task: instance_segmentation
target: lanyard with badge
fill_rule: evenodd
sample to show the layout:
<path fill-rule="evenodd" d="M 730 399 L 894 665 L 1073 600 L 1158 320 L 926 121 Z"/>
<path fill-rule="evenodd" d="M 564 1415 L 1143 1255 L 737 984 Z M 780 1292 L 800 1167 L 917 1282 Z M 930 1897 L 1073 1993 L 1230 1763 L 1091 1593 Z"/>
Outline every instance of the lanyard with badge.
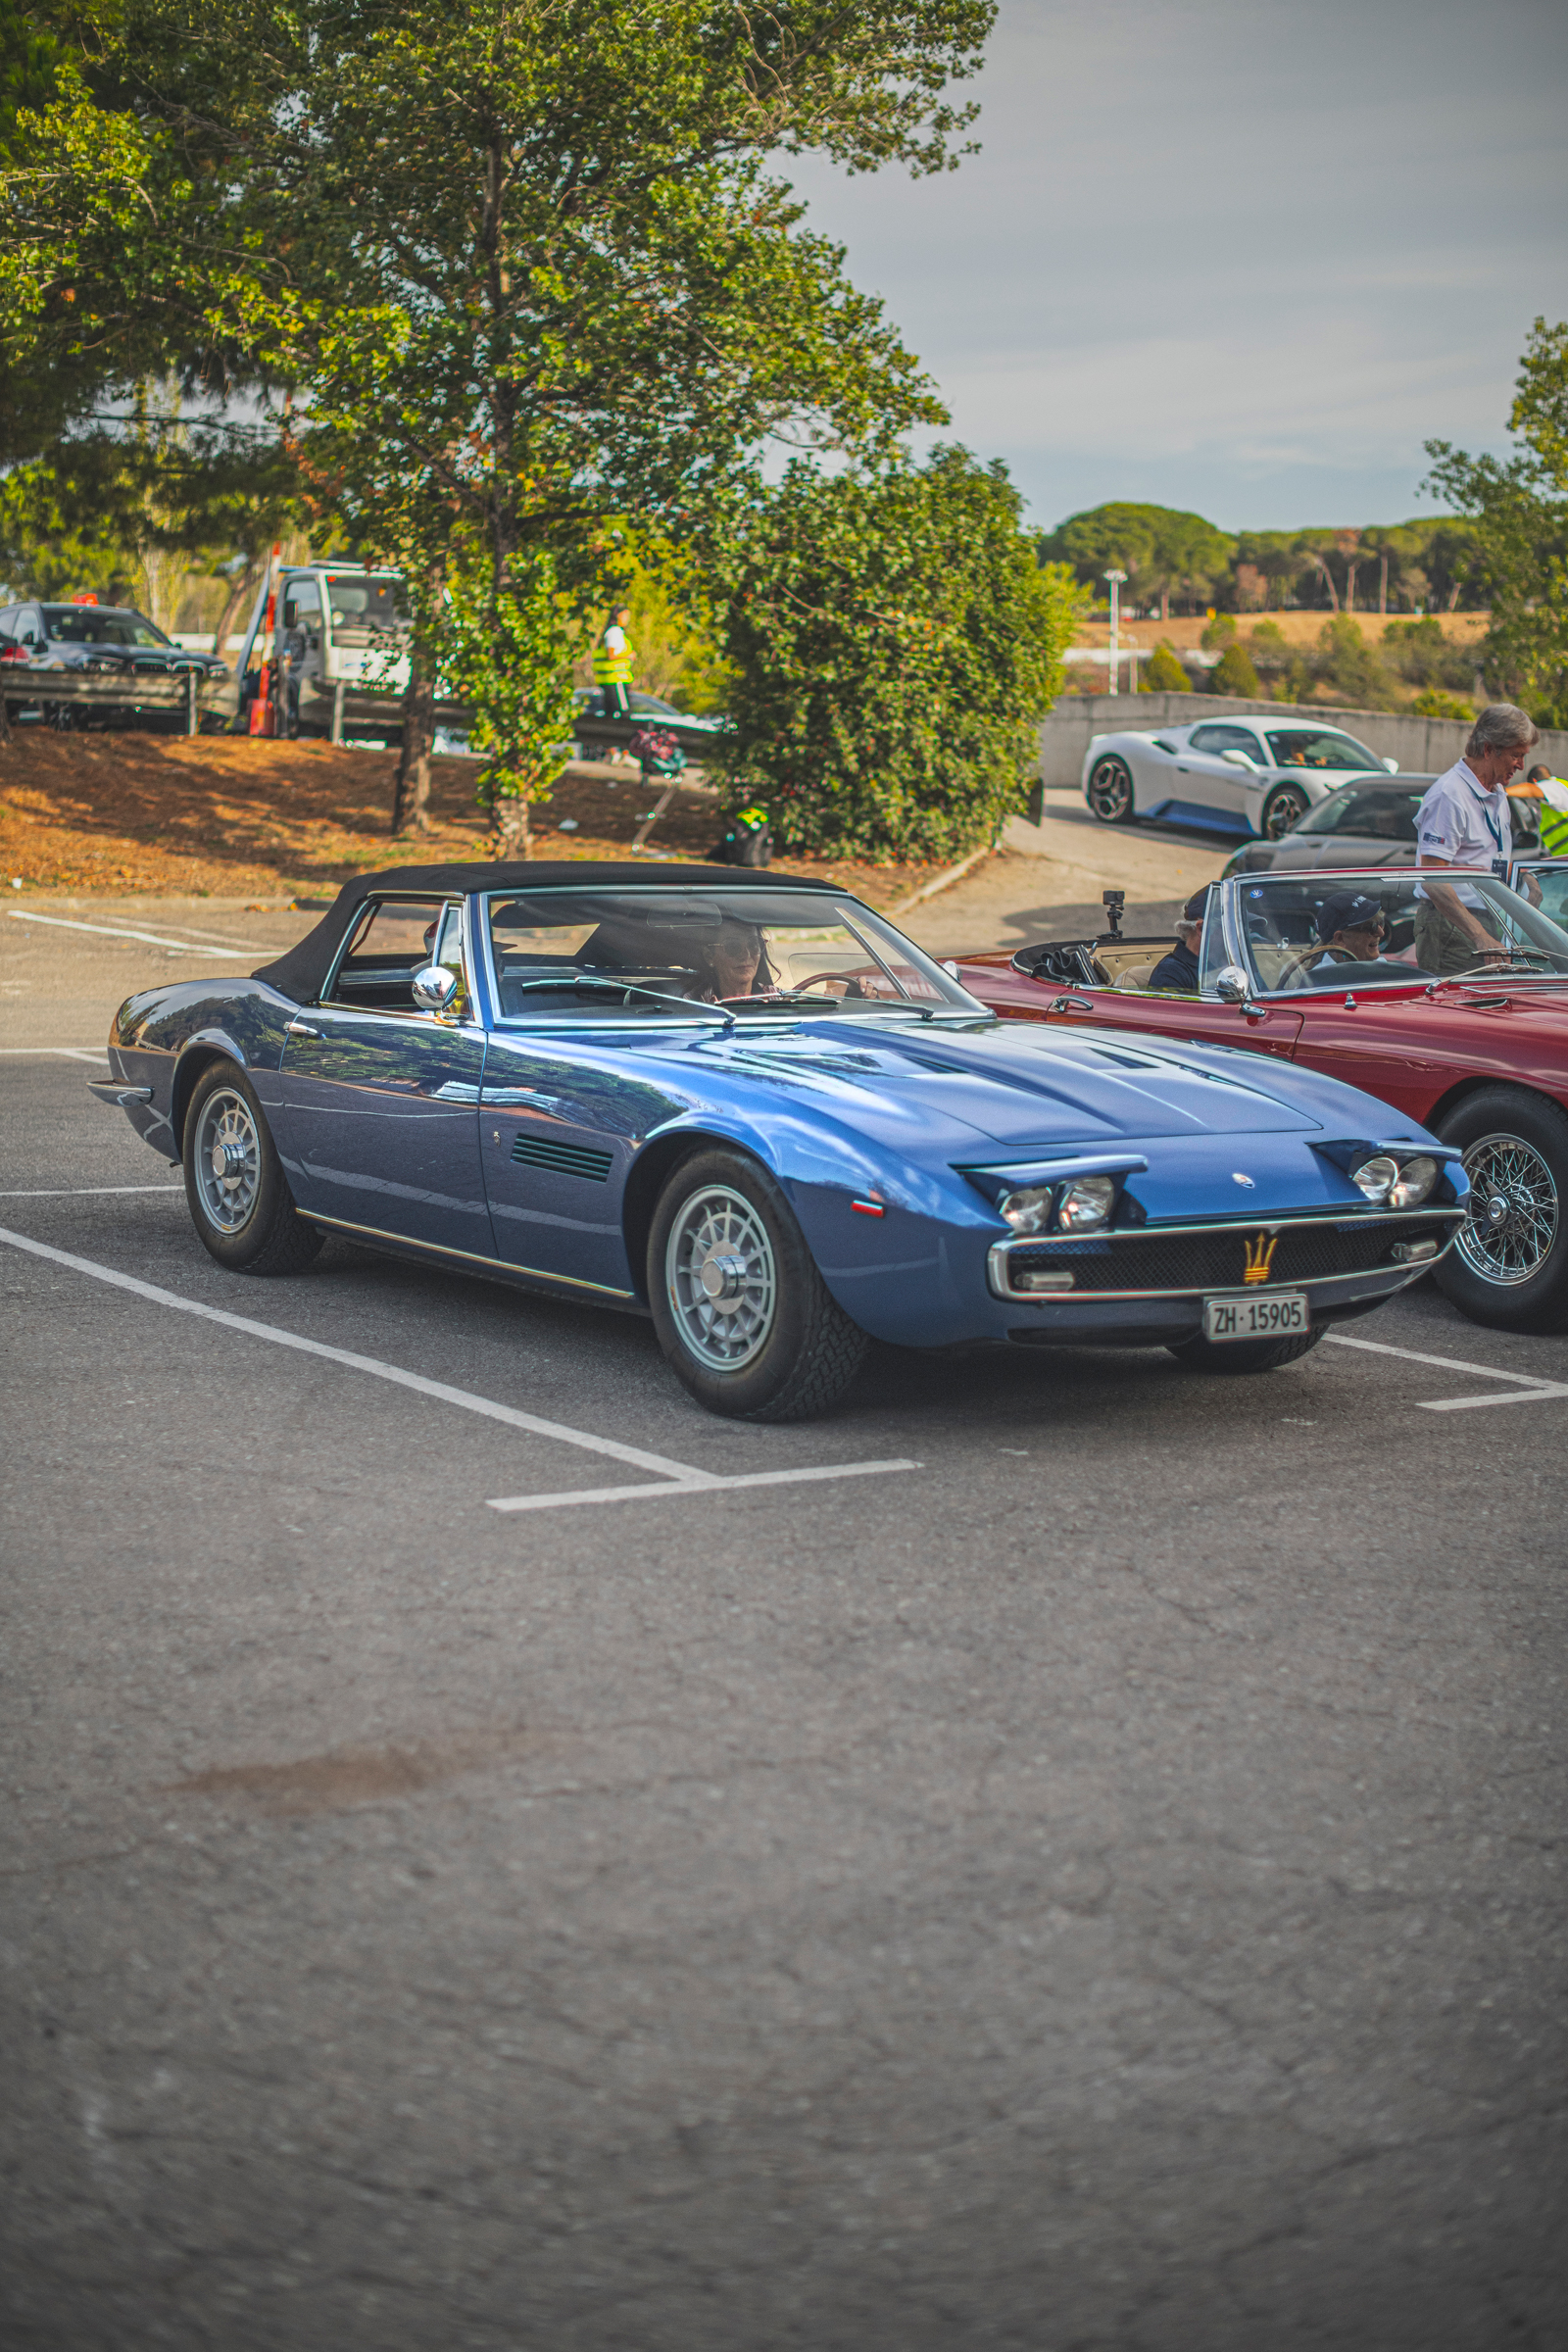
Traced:
<path fill-rule="evenodd" d="M 1491 861 L 1491 870 L 1494 877 L 1506 881 L 1509 860 L 1503 850 L 1502 830 L 1494 820 L 1489 802 L 1489 796 L 1477 791 L 1474 796 L 1497 854 Z"/>

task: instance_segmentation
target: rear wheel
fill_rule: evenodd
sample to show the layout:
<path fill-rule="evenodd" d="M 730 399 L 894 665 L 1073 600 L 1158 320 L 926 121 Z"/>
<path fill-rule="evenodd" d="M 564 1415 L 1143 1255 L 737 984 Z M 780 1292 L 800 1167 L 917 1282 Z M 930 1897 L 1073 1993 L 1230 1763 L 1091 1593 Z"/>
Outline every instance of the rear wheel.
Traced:
<path fill-rule="evenodd" d="M 253 1087 L 234 1062 L 215 1062 L 197 1081 L 185 1120 L 184 1165 L 187 1200 L 198 1234 L 215 1260 L 230 1270 L 258 1276 L 285 1275 L 301 1270 L 319 1252 L 323 1236 L 300 1218 Z"/>
<path fill-rule="evenodd" d="M 1305 815 L 1311 804 L 1306 790 L 1298 784 L 1286 782 L 1275 786 L 1265 800 L 1261 813 L 1261 829 L 1264 839 L 1278 841 Z"/>
<path fill-rule="evenodd" d="M 1090 775 L 1087 793 L 1089 808 L 1099 820 L 1107 824 L 1129 824 L 1136 821 L 1136 802 L 1133 778 L 1126 762 L 1119 756 L 1105 755 L 1095 762 Z"/>
<path fill-rule="evenodd" d="M 771 1423 L 813 1418 L 834 1403 L 862 1362 L 870 1342 L 829 1294 L 782 1190 L 759 1163 L 732 1150 L 717 1148 L 693 1154 L 670 1175 L 654 1215 L 648 1253 L 648 1295 L 661 1346 L 673 1371 L 697 1401 L 717 1414 Z"/>
<path fill-rule="evenodd" d="M 1324 1335 L 1320 1329 L 1280 1339 L 1216 1343 L 1200 1335 L 1170 1347 L 1167 1351 L 1186 1368 L 1208 1373 L 1235 1375 L 1270 1371 L 1296 1360 L 1317 1346 Z"/>
<path fill-rule="evenodd" d="M 1523 1332 L 1556 1332 L 1568 1327 L 1568 1241 L 1563 1205 L 1568 1197 L 1568 1115 L 1551 1101 L 1500 1086 L 1468 1097 L 1441 1126 L 1442 1139 L 1460 1148 L 1472 1188 L 1470 1213 L 1455 1243 L 1434 1271 L 1444 1294 L 1469 1318 L 1490 1326 Z"/>

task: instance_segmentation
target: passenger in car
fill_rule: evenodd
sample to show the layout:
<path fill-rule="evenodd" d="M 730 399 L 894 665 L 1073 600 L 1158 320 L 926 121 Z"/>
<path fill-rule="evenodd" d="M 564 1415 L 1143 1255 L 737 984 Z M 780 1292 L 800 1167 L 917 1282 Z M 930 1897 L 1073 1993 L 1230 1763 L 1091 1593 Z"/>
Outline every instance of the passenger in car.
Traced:
<path fill-rule="evenodd" d="M 1378 897 L 1348 890 L 1330 894 L 1318 910 L 1317 925 L 1322 952 L 1312 968 L 1317 971 L 1331 969 L 1341 961 L 1371 962 L 1377 960 L 1385 924 L 1383 908 Z"/>
<path fill-rule="evenodd" d="M 1178 944 L 1153 968 L 1149 983 L 1151 991 L 1198 995 L 1200 991 L 1199 948 L 1209 885 L 1205 886 L 1188 901 L 1175 925 Z"/>

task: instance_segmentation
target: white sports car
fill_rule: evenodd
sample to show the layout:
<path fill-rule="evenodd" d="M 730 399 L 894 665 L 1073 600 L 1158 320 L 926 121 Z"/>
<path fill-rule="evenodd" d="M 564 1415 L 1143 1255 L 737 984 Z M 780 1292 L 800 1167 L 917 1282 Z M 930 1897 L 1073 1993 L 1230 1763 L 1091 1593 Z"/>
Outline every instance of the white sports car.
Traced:
<path fill-rule="evenodd" d="M 1273 721 L 1261 714 L 1248 719 L 1203 720 L 1149 730 L 1126 731 L 1091 738 L 1082 772 L 1084 795 L 1093 813 L 1106 824 L 1127 824 L 1149 818 L 1277 840 L 1315 804 L 1355 775 L 1397 773 L 1397 761 L 1377 757 L 1365 745 L 1340 730 L 1298 719 Z"/>

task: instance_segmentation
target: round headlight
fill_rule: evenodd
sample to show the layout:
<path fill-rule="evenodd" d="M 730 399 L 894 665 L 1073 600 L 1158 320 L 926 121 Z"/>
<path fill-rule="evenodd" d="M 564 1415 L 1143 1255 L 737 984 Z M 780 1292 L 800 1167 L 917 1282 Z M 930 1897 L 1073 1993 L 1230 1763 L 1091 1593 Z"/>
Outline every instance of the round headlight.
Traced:
<path fill-rule="evenodd" d="M 1053 1201 L 1051 1187 L 1026 1187 L 1004 1194 L 997 1203 L 999 1212 L 1014 1231 L 1022 1236 L 1045 1232 L 1049 1225 Z"/>
<path fill-rule="evenodd" d="M 1057 1219 L 1060 1229 L 1067 1232 L 1086 1232 L 1104 1226 L 1109 1220 L 1115 1198 L 1115 1182 L 1106 1176 L 1089 1176 L 1075 1180 L 1063 1188 L 1057 1206 Z"/>
<path fill-rule="evenodd" d="M 1437 1162 L 1428 1156 L 1419 1156 L 1404 1162 L 1388 1196 L 1390 1204 L 1397 1208 L 1413 1207 L 1425 1200 L 1435 1184 L 1439 1171 Z"/>
<path fill-rule="evenodd" d="M 1357 1166 L 1352 1172 L 1351 1180 L 1369 1200 L 1381 1202 L 1387 1199 L 1391 1188 L 1399 1178 L 1398 1164 L 1389 1154 L 1378 1154 Z"/>

